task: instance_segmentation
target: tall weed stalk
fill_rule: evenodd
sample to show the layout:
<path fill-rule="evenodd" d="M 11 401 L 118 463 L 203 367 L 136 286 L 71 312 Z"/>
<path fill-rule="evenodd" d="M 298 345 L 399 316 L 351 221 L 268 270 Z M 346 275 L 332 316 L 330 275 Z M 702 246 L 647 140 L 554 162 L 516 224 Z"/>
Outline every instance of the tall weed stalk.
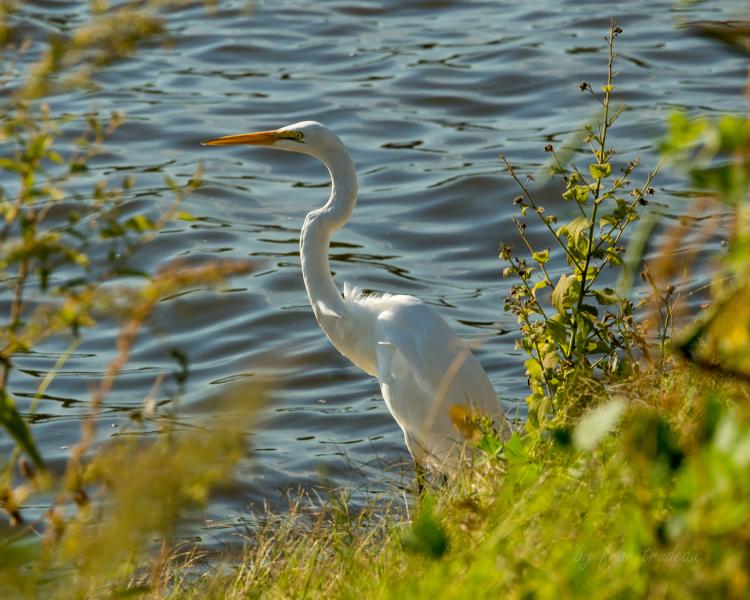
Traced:
<path fill-rule="evenodd" d="M 657 170 L 650 171 L 639 186 L 633 186 L 632 178 L 640 163 L 637 157 L 623 164 L 618 173 L 613 165 L 617 153 L 609 142 L 610 131 L 625 107 L 615 104 L 615 40 L 623 31 L 613 20 L 607 38 L 608 57 L 606 82 L 596 89 L 590 82 L 582 82 L 579 88 L 601 106 L 593 123 L 585 126 L 583 139 L 591 157 L 586 168 L 581 168 L 573 161 L 563 162 L 552 143 L 544 148 L 552 157 L 551 169 L 564 183 L 563 200 L 571 204 L 574 216 L 562 223 L 537 200 L 530 186 L 533 176 L 521 174 L 502 153 L 499 157 L 523 193 L 514 199 L 522 217 L 512 219 L 522 243 L 522 252 L 515 252 L 509 244 L 502 244 L 500 256 L 508 265 L 502 274 L 516 279 L 504 306 L 517 317 L 521 334 L 518 346 L 529 356 L 525 363 L 531 393 L 527 398 L 530 428 L 536 427 L 551 419 L 563 419 L 568 414 L 578 414 L 597 394 L 603 381 L 637 369 L 637 358 L 644 348 L 644 336 L 633 314 L 634 304 L 616 292 L 614 288 L 600 283 L 601 275 L 608 270 L 618 272 L 624 268 L 624 236 L 654 192 L 652 185 Z M 536 246 L 527 234 L 525 218 L 531 215 L 545 227 L 551 247 Z M 565 258 L 565 268 L 554 268 L 552 247 Z"/>

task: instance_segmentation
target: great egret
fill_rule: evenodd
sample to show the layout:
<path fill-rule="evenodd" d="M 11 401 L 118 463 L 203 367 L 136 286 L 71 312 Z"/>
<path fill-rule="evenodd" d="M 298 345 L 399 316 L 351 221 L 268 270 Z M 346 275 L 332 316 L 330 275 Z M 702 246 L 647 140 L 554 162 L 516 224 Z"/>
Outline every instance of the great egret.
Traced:
<path fill-rule="evenodd" d="M 451 330 L 441 317 L 417 298 L 407 295 L 369 295 L 345 284 L 342 295 L 336 286 L 330 271 L 328 252 L 331 235 L 347 223 L 357 200 L 357 179 L 354 165 L 342 141 L 330 130 L 318 122 L 304 121 L 275 130 L 224 136 L 202 142 L 206 145 L 259 145 L 310 155 L 322 161 L 330 172 L 332 187 L 328 202 L 322 207 L 308 213 L 301 230 L 300 251 L 303 278 L 310 303 L 320 327 L 336 348 L 357 366 L 378 379 L 386 406 L 404 433 L 406 446 L 418 465 L 423 464 L 441 472 L 454 472 L 460 462 L 465 439 L 454 424 L 456 417 L 480 413 L 490 417 L 503 437 L 508 437 L 509 426 L 489 379 L 469 348 Z"/>

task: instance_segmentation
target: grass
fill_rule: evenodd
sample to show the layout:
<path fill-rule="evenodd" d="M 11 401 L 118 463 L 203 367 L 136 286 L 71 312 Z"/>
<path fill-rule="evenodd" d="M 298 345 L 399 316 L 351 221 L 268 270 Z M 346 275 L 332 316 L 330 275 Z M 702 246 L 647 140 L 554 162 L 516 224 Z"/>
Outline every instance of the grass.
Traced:
<path fill-rule="evenodd" d="M 459 478 L 422 496 L 410 520 L 400 503 L 352 514 L 332 504 L 313 517 L 299 506 L 249 535 L 244 554 L 196 578 L 160 577 L 168 586 L 148 589 L 157 598 L 478 598 L 745 597 L 750 569 L 750 481 L 747 477 L 750 455 L 750 388 L 737 383 L 717 379 L 684 365 L 662 376 L 653 371 L 609 390 L 619 410 L 609 411 L 610 419 L 586 418 L 574 427 L 538 435 L 514 436 L 498 457 L 482 459 Z M 605 404 L 596 411 L 603 415 L 612 404 Z"/>

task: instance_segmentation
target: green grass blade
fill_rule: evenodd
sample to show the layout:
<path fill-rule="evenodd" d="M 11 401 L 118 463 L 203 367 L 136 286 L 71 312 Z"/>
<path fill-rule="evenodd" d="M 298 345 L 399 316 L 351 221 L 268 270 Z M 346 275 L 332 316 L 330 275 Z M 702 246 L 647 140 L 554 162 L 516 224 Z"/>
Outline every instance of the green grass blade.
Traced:
<path fill-rule="evenodd" d="M 26 422 L 16 409 L 14 400 L 3 390 L 0 393 L 0 424 L 9 433 L 19 446 L 33 461 L 37 467 L 43 467 L 43 461 L 40 454 L 37 449 L 28 426 Z"/>

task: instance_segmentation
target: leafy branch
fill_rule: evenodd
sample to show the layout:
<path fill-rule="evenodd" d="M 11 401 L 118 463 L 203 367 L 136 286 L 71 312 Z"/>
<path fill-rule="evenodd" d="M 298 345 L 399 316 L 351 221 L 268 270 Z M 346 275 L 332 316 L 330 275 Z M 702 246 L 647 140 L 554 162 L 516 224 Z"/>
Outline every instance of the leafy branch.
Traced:
<path fill-rule="evenodd" d="M 520 283 L 512 287 L 504 308 L 517 316 L 522 336 L 517 345 L 530 357 L 525 362 L 531 393 L 527 400 L 530 407 L 530 425 L 535 426 L 566 411 L 575 410 L 569 399 L 576 398 L 574 404 L 585 404 L 590 392 L 571 393 L 581 376 L 594 382 L 635 367 L 633 358 L 646 342 L 632 316 L 634 305 L 608 287 L 598 285 L 599 278 L 606 269 L 624 269 L 622 239 L 630 225 L 638 219 L 638 210 L 648 203 L 646 197 L 654 193 L 652 183 L 658 169 L 648 173 L 641 188 L 632 186 L 631 176 L 640 164 L 636 157 L 622 167 L 618 176 L 613 176 L 612 159 L 617 153 L 608 143 L 610 131 L 625 107 L 612 105 L 615 88 L 615 39 L 623 32 L 612 20 L 607 38 L 607 73 L 605 82 L 597 92 L 589 82 L 580 83 L 580 91 L 589 93 L 602 108 L 594 125 L 585 125 L 583 141 L 593 157 L 585 174 L 573 163 L 563 164 L 551 143 L 544 148 L 552 157 L 551 171 L 562 178 L 565 186 L 562 199 L 574 204 L 577 216 L 559 225 L 557 216 L 549 213 L 534 197 L 527 183 L 502 153 L 500 158 L 509 174 L 523 192 L 512 201 L 519 207 L 522 219 L 532 213 L 545 227 L 554 246 L 562 251 L 567 264 L 554 281 L 551 249 L 538 250 L 529 240 L 524 220 L 512 219 L 529 257 L 517 257 L 508 244 L 502 244 L 500 258 L 509 264 L 502 274 L 515 277 Z"/>

